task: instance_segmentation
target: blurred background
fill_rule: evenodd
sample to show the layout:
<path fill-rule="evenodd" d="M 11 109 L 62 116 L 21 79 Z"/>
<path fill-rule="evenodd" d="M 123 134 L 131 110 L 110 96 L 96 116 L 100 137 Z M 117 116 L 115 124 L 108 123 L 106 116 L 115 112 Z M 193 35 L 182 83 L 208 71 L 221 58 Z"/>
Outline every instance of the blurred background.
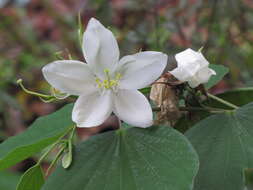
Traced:
<path fill-rule="evenodd" d="M 164 52 L 171 56 L 178 52 L 188 48 L 197 50 L 203 46 L 203 51 L 210 63 L 226 65 L 231 71 L 217 86 L 210 90 L 215 93 L 238 87 L 253 86 L 253 0 L 248 0 L 0 0 L 0 132 L 0 140 L 2 141 L 10 136 L 16 135 L 26 129 L 38 116 L 49 114 L 67 102 L 65 100 L 58 103 L 43 103 L 37 98 L 24 93 L 16 83 L 17 79 L 22 78 L 26 87 L 32 90 L 49 94 L 50 87 L 43 78 L 41 72 L 42 66 L 56 59 L 55 55 L 57 52 L 67 59 L 69 52 L 74 59 L 83 60 L 78 38 L 78 13 L 80 12 L 83 26 L 85 27 L 90 17 L 95 17 L 112 30 L 119 42 L 121 56 L 134 53 L 143 50 L 156 50 Z M 34 163 L 34 159 L 29 159 L 11 169 L 12 171 L 23 172 Z M 79 131 L 79 136 L 83 139 L 106 128 L 102 127 Z M 6 183 L 7 174 L 0 174 L 0 187 Z M 17 176 L 12 176 L 14 181 Z"/>

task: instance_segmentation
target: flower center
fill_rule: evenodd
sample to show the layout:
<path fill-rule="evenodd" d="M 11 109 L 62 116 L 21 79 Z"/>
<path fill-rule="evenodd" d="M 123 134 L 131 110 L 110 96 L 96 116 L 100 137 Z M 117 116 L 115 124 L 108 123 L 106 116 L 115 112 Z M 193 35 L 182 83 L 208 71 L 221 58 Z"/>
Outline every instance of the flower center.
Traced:
<path fill-rule="evenodd" d="M 96 83 L 97 83 L 99 88 L 110 89 L 116 90 L 115 89 L 118 85 L 118 83 L 121 78 L 122 77 L 120 73 L 116 73 L 115 77 L 113 78 L 111 78 L 109 73 L 110 73 L 109 69 L 105 69 L 104 72 L 106 74 L 106 78 L 105 80 L 101 80 L 98 78 L 96 78 Z"/>

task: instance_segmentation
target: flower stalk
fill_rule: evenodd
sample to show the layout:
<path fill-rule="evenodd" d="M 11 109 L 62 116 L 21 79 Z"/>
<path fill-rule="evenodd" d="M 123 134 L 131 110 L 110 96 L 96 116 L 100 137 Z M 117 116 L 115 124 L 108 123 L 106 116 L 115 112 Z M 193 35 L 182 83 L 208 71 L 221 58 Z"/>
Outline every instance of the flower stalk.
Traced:
<path fill-rule="evenodd" d="M 204 111 L 212 113 L 223 113 L 227 111 L 227 110 L 217 108 L 205 107 L 206 108 L 198 107 L 185 107 L 183 106 L 178 108 L 180 109 L 178 110 L 183 111 Z M 156 107 L 151 109 L 154 111 L 160 111 L 162 110 L 158 107 Z"/>
<path fill-rule="evenodd" d="M 207 96 L 212 99 L 217 101 L 231 108 L 235 109 L 239 108 L 239 107 L 227 101 L 216 96 L 209 93 L 207 93 Z"/>

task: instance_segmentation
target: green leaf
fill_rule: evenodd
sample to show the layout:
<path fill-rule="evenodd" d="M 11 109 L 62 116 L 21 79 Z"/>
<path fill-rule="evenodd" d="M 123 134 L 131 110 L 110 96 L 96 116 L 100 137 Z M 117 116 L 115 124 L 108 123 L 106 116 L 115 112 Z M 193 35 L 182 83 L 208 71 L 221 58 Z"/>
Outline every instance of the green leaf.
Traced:
<path fill-rule="evenodd" d="M 145 87 L 147 88 L 143 88 L 139 90 L 141 93 L 146 94 L 150 93 L 151 89 L 151 87 Z"/>
<path fill-rule="evenodd" d="M 249 103 L 253 101 L 253 89 L 252 87 L 250 88 L 241 88 L 228 91 L 225 92 L 217 95 L 215 95 L 221 98 L 238 106 L 241 106 Z M 214 107 L 225 108 L 225 109 L 230 108 L 214 100 L 210 100 L 205 102 L 207 104 Z"/>
<path fill-rule="evenodd" d="M 66 190 L 120 190 L 138 190 L 142 189 L 149 190 L 191 190 L 193 185 L 193 181 L 198 169 L 198 159 L 196 153 L 190 144 L 184 136 L 172 128 L 165 126 L 156 126 L 145 129 L 137 128 L 131 128 L 114 131 L 95 136 L 86 141 L 81 144 L 73 151 L 74 155 L 74 159 L 70 168 L 66 170 L 60 166 L 56 170 L 48 179 L 41 190 L 53 190 L 57 189 Z"/>
<path fill-rule="evenodd" d="M 0 189 L 3 190 L 14 190 L 19 180 L 20 176 L 17 174 L 15 174 L 7 172 L 0 172 Z"/>
<path fill-rule="evenodd" d="M 71 113 L 73 105 L 71 104 L 66 106 L 62 109 L 50 115 L 42 117 L 38 119 L 30 126 L 28 130 L 19 135 L 10 138 L 0 144 L 0 171 L 11 166 L 29 157 L 45 148 L 56 141 L 68 131 L 73 124 L 71 118 Z"/>
<path fill-rule="evenodd" d="M 246 168 L 253 168 L 253 153 L 252 149 L 253 145 L 253 137 L 252 139 L 253 131 L 253 103 L 250 103 L 237 110 L 237 111 L 214 115 L 207 118 L 198 123 L 186 133 L 186 135 L 195 148 L 198 153 L 200 161 L 200 169 L 195 182 L 194 190 L 240 190 L 244 188 L 243 175 L 243 170 Z"/>
<path fill-rule="evenodd" d="M 198 122 L 203 119 L 211 115 L 211 113 L 203 111 L 196 111 L 193 113 L 191 113 L 191 115 L 184 114 L 179 118 L 173 127 L 175 129 L 181 132 L 181 133 L 185 133 L 188 130 Z"/>
<path fill-rule="evenodd" d="M 17 190 L 40 190 L 45 181 L 43 172 L 40 166 L 41 165 L 36 165 L 30 168 L 25 172 L 21 178 L 19 183 L 16 189 Z"/>
<path fill-rule="evenodd" d="M 209 64 L 209 67 L 214 70 L 216 71 L 216 75 L 212 75 L 208 82 L 208 84 L 207 82 L 204 86 L 208 89 L 212 87 L 217 84 L 220 80 L 222 80 L 225 75 L 229 72 L 229 69 L 226 67 L 222 65 Z"/>
<path fill-rule="evenodd" d="M 244 176 L 245 190 L 253 190 L 253 169 L 251 168 L 247 168 L 249 169 L 245 169 L 244 172 Z"/>

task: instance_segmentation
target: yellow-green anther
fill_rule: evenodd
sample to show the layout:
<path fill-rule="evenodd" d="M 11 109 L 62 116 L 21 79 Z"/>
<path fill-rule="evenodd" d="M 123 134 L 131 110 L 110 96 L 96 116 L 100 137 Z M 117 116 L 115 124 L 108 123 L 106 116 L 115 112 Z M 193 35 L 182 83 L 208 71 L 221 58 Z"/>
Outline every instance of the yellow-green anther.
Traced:
<path fill-rule="evenodd" d="M 109 73 L 110 73 L 109 69 L 104 69 L 104 71 L 106 75 L 108 81 L 110 81 L 110 77 Z"/>
<path fill-rule="evenodd" d="M 112 89 L 112 88 L 117 86 L 119 81 L 121 77 L 121 74 L 119 73 L 116 74 L 115 79 L 111 79 L 109 73 L 110 73 L 109 69 L 104 69 L 104 73 L 106 74 L 106 79 L 102 81 L 98 78 L 96 79 L 96 83 L 97 83 L 99 88 L 103 88 L 102 87 L 106 89 Z"/>
<path fill-rule="evenodd" d="M 99 78 L 97 78 L 96 80 L 96 84 L 97 83 L 99 88 L 103 87 L 103 85 Z"/>
<path fill-rule="evenodd" d="M 104 69 L 104 72 L 107 74 L 109 74 L 110 70 L 108 69 Z"/>
<path fill-rule="evenodd" d="M 116 80 L 112 80 L 111 79 L 110 84 L 111 87 L 116 86 L 118 85 L 118 81 Z"/>
<path fill-rule="evenodd" d="M 104 80 L 103 83 L 104 87 L 107 89 L 111 88 L 110 87 L 110 84 L 108 80 Z"/>

